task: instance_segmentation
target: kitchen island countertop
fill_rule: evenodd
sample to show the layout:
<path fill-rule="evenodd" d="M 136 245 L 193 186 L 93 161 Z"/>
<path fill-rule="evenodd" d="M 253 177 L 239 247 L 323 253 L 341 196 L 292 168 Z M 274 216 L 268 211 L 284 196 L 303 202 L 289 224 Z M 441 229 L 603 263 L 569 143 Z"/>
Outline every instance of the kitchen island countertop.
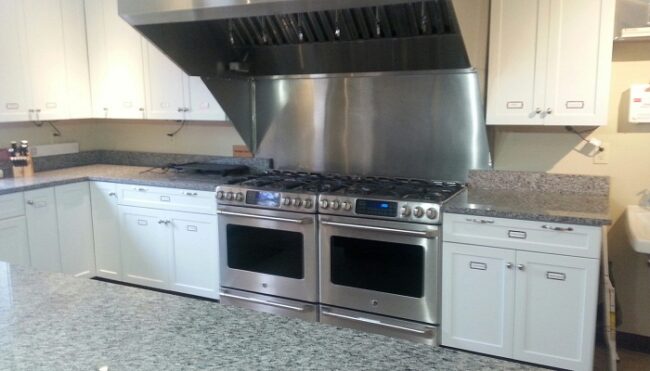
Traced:
<path fill-rule="evenodd" d="M 165 172 L 158 168 L 154 169 L 146 167 L 114 165 L 103 165 L 99 164 L 73 167 L 57 170 L 38 172 L 32 177 L 26 178 L 12 178 L 0 179 L 0 195 L 84 181 L 99 181 L 129 184 L 189 189 L 201 191 L 214 191 L 217 186 L 226 182 L 229 177 L 215 176 L 186 175 L 172 172 L 174 171 Z"/>
<path fill-rule="evenodd" d="M 77 278 L 57 273 L 46 273 L 0 262 L 0 369 L 23 370 L 95 370 L 105 365 L 110 370 L 182 370 L 205 369 L 250 370 L 337 369 L 488 370 L 528 370 L 534 367 L 439 347 L 432 347 L 377 335 L 260 313 L 217 303 L 109 283 Z"/>

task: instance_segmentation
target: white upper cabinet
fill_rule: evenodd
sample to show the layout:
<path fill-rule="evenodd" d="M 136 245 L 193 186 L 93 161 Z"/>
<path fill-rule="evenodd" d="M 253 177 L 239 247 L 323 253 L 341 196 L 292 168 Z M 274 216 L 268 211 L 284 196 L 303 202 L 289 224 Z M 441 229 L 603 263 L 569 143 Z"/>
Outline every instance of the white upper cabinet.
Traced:
<path fill-rule="evenodd" d="M 493 0 L 491 11 L 490 49 L 488 75 L 487 125 L 582 125 L 593 126 L 606 124 L 610 80 L 615 0 Z"/>
<path fill-rule="evenodd" d="M 186 103 L 189 101 L 189 95 L 187 77 L 183 71 L 160 51 L 160 50 L 148 41 L 144 41 L 144 54 L 145 88 L 147 100 L 147 118 L 154 119 L 173 119 L 180 120 L 185 118 L 185 114 L 189 108 Z"/>
<path fill-rule="evenodd" d="M 86 0 L 85 4 L 90 72 L 93 112 L 93 117 L 106 118 L 139 119 L 145 118 L 145 102 L 142 49 L 143 40 L 139 33 L 118 16 L 117 0 Z"/>
<path fill-rule="evenodd" d="M 59 120 L 87 116 L 90 103 L 84 17 L 83 10 L 83 0 L 8 0 L 0 2 L 0 53 L 2 53 L 3 67 L 0 73 L 0 121 L 24 121 Z"/>
<path fill-rule="evenodd" d="M 226 121 L 226 115 L 216 100 L 199 77 L 191 77 L 186 74 L 154 45 L 144 40 L 144 67 L 145 87 L 147 104 L 146 115 L 148 119 L 186 120 L 201 121 Z"/>
<path fill-rule="evenodd" d="M 2 51 L 2 68 L 0 68 L 0 121 L 8 122 L 15 121 L 29 121 L 29 109 L 31 109 L 31 96 L 28 67 L 24 63 L 26 57 L 24 28 L 23 5 L 21 0 L 2 0 L 0 4 L 0 51 Z"/>

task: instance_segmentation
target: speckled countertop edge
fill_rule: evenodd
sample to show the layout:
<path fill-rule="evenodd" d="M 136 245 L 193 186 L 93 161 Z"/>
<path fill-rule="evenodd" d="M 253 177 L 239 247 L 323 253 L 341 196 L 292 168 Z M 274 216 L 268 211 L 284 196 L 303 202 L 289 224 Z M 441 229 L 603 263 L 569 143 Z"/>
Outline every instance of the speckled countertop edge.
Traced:
<path fill-rule="evenodd" d="M 37 172 L 32 178 L 12 178 L 0 179 L 0 195 L 20 192 L 80 182 L 89 181 L 97 181 L 114 183 L 131 184 L 196 190 L 201 191 L 214 191 L 217 186 L 225 183 L 230 177 L 211 177 L 199 180 L 191 177 L 183 177 L 176 174 L 153 172 L 147 172 L 150 168 L 133 166 L 111 165 L 89 165 L 42 172 Z"/>

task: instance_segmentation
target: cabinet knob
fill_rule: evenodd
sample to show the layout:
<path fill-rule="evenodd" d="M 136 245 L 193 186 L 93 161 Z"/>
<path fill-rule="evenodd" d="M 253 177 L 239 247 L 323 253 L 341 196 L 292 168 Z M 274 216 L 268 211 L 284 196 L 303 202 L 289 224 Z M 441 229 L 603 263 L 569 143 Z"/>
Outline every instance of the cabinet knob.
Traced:
<path fill-rule="evenodd" d="M 513 263 L 509 262 L 507 264 L 506 262 L 506 267 L 507 269 L 511 269 L 513 267 Z"/>
<path fill-rule="evenodd" d="M 30 200 L 26 201 L 27 204 L 31 206 L 32 206 L 36 203 L 33 202 L 35 201 Z"/>
<path fill-rule="evenodd" d="M 553 110 L 551 108 L 547 108 L 546 110 L 546 114 L 548 115 L 552 114 Z"/>
<path fill-rule="evenodd" d="M 518 264 L 517 267 L 518 270 L 523 271 L 525 270 L 525 266 L 522 264 Z"/>
<path fill-rule="evenodd" d="M 114 192 L 110 192 L 108 195 L 110 196 L 108 197 L 115 197 L 118 195 Z"/>
<path fill-rule="evenodd" d="M 539 108 L 536 108 L 535 112 L 536 114 L 540 114 L 542 113 L 542 109 L 538 107 Z"/>

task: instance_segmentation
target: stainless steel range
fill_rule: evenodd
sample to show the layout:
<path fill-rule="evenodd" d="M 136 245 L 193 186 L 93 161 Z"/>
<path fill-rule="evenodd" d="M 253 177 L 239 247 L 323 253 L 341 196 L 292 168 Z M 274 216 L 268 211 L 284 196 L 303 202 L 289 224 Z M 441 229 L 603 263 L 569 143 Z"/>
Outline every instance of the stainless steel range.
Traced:
<path fill-rule="evenodd" d="M 220 245 L 222 260 L 222 302 L 273 313 L 294 316 L 314 321 L 318 319 L 317 303 L 320 303 L 320 321 L 357 328 L 434 344 L 438 342 L 436 327 L 439 323 L 440 257 L 440 209 L 443 203 L 464 188 L 460 183 L 391 178 L 358 177 L 275 171 L 266 174 L 242 179 L 233 184 L 217 187 L 217 195 L 220 217 Z"/>

